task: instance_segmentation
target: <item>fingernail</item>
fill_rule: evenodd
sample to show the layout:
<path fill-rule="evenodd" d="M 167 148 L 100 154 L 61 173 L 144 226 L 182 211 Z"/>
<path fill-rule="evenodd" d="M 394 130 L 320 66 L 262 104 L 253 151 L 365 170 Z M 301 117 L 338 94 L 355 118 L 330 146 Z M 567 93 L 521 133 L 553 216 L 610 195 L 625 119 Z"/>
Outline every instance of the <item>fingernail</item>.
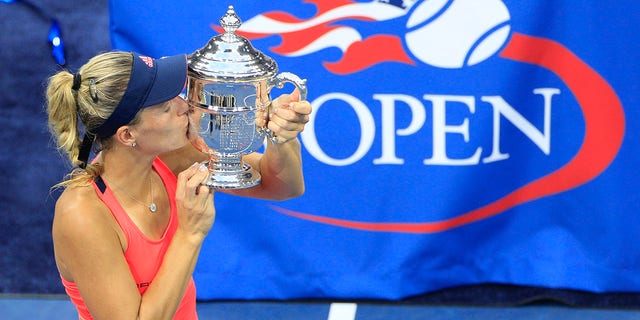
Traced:
<path fill-rule="evenodd" d="M 202 171 L 206 171 L 208 169 L 205 163 L 201 163 L 198 169 L 198 170 Z"/>

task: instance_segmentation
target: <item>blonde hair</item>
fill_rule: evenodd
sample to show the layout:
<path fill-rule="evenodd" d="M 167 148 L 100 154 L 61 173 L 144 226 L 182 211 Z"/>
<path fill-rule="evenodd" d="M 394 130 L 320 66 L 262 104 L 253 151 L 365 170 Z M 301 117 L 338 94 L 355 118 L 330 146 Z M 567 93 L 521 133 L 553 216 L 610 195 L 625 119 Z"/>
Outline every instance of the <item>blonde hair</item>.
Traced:
<path fill-rule="evenodd" d="M 56 141 L 57 147 L 67 155 L 72 165 L 77 166 L 83 163 L 78 160 L 82 139 L 81 132 L 94 130 L 107 119 L 113 112 L 123 96 L 129 81 L 132 63 L 132 54 L 125 52 L 107 52 L 95 56 L 77 71 L 81 78 L 80 86 L 77 90 L 73 89 L 74 75 L 66 70 L 61 71 L 49 78 L 46 91 L 48 120 L 49 128 Z M 87 185 L 102 172 L 102 163 L 87 163 L 85 170 L 76 168 L 61 182 L 53 187 L 63 187 Z M 96 143 L 103 149 L 108 149 L 112 137 L 102 139 L 96 138 Z"/>

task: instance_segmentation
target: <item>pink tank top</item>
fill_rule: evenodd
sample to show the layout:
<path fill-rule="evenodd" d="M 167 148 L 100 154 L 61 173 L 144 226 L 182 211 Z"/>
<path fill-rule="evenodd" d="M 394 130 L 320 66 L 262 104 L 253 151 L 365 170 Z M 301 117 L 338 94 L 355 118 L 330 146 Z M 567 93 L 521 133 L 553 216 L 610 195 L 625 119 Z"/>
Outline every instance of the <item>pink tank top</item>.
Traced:
<path fill-rule="evenodd" d="M 170 219 L 164 234 L 159 240 L 152 240 L 148 238 L 141 232 L 121 206 L 111 190 L 100 177 L 92 183 L 98 195 L 111 211 L 125 235 L 128 245 L 124 255 L 128 264 L 141 295 L 144 293 L 153 280 L 161 265 L 164 256 L 177 228 L 177 210 L 174 196 L 176 191 L 177 181 L 175 174 L 157 157 L 152 166 L 162 179 L 170 199 Z M 196 293 L 193 278 L 192 277 L 173 319 L 188 320 L 198 319 L 196 311 Z M 93 319 L 81 296 L 76 284 L 61 278 L 66 292 L 77 309 L 80 319 Z"/>

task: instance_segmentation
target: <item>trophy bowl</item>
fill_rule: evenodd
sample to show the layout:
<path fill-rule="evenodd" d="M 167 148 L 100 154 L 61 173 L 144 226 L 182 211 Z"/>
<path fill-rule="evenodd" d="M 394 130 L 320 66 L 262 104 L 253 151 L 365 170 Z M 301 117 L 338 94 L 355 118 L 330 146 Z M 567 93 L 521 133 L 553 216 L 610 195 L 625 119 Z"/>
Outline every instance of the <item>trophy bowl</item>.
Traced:
<path fill-rule="evenodd" d="M 278 67 L 274 60 L 254 48 L 247 39 L 235 33 L 242 23 L 230 5 L 225 15 L 220 19 L 220 23 L 225 32 L 210 39 L 206 45 L 188 56 L 187 102 L 195 109 L 191 117 L 199 117 L 193 121 L 199 124 L 199 133 L 206 146 L 200 146 L 201 151 L 209 156 L 208 167 L 211 174 L 206 184 L 209 188 L 226 189 L 248 188 L 260 183 L 261 177 L 258 171 L 242 161 L 244 155 L 257 151 L 264 143 L 265 139 L 276 141 L 271 132 L 267 129 L 269 110 L 271 103 L 270 90 L 275 87 L 282 88 L 285 83 L 291 83 L 297 87 L 300 92 L 301 100 L 305 100 L 307 95 L 306 81 L 289 72 L 278 73 Z"/>

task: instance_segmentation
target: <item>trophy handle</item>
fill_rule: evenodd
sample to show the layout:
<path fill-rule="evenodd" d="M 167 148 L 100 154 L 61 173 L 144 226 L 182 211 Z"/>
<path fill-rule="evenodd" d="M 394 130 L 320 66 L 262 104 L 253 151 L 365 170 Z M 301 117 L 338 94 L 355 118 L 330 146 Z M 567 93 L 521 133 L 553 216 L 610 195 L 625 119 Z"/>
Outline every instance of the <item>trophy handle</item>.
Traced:
<path fill-rule="evenodd" d="M 296 75 L 292 73 L 288 72 L 282 72 L 274 77 L 273 80 L 272 85 L 278 88 L 283 88 L 284 84 L 288 82 L 293 84 L 299 89 L 300 95 L 300 100 L 307 100 L 307 88 L 306 84 L 307 80 L 306 79 L 302 79 Z"/>
<path fill-rule="evenodd" d="M 302 79 L 298 76 L 292 73 L 288 72 L 282 72 L 273 78 L 270 84 L 272 87 L 283 88 L 286 83 L 291 83 L 297 87 L 299 91 L 300 95 L 300 101 L 306 100 L 308 91 L 306 85 L 307 79 Z M 277 144 L 277 139 L 269 129 L 264 129 L 265 133 L 270 141 Z"/>

